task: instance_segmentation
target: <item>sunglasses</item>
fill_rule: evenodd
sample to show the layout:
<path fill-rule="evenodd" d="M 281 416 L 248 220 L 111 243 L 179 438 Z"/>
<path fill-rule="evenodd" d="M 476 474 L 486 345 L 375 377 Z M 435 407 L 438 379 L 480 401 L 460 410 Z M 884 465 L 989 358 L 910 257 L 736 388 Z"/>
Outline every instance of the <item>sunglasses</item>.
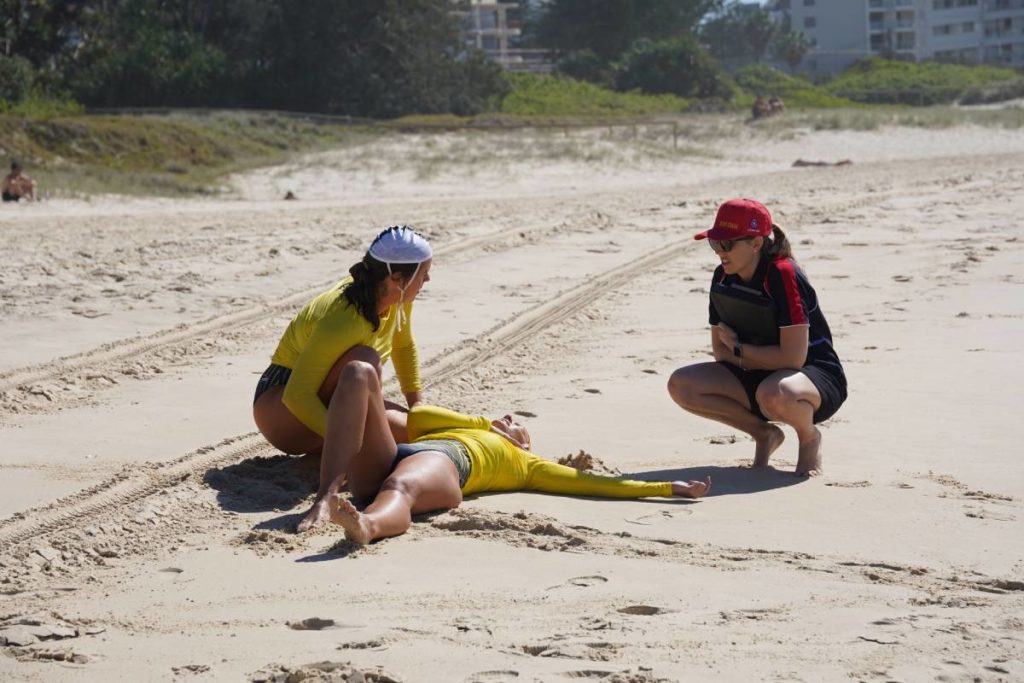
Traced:
<path fill-rule="evenodd" d="M 745 241 L 749 241 L 753 239 L 753 237 L 744 237 L 730 240 L 717 240 L 708 238 L 708 245 L 716 252 L 722 252 L 727 253 L 731 251 L 737 242 Z"/>

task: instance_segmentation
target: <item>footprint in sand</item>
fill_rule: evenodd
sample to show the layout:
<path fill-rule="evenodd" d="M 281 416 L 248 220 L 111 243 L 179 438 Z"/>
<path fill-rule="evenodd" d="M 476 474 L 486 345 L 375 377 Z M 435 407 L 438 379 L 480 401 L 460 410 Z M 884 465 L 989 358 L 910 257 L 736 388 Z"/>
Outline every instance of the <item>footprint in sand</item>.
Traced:
<path fill-rule="evenodd" d="M 677 510 L 662 510 L 657 512 L 645 514 L 638 517 L 625 520 L 626 522 L 639 525 L 653 525 L 668 521 L 679 515 L 692 515 L 692 510 L 685 508 L 681 508 Z"/>
<path fill-rule="evenodd" d="M 631 605 L 617 610 L 619 613 L 631 615 L 646 616 L 651 616 L 670 613 L 678 611 L 676 610 L 647 605 Z"/>
<path fill-rule="evenodd" d="M 829 487 L 846 488 L 863 488 L 872 486 L 872 483 L 866 480 L 859 481 L 854 481 L 848 482 L 838 481 L 826 482 L 825 485 Z"/>
<path fill-rule="evenodd" d="M 565 583 L 550 587 L 546 590 L 553 590 L 565 587 L 565 586 L 584 587 L 584 588 L 596 586 L 607 582 L 608 578 L 598 575 L 593 575 L 591 576 L 583 576 L 570 578 Z"/>

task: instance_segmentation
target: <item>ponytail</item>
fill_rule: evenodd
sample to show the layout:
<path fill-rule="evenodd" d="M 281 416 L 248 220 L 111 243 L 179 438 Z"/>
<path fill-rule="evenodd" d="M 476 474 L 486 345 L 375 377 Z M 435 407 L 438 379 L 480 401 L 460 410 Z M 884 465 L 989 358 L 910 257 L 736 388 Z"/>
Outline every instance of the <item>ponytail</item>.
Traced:
<path fill-rule="evenodd" d="M 366 253 L 362 260 L 353 265 L 349 271 L 353 281 L 343 290 L 342 295 L 359 314 L 371 324 L 373 330 L 378 331 L 380 324 L 380 316 L 377 304 L 382 282 L 393 273 L 400 274 L 408 282 L 418 267 L 418 264 L 392 264 L 389 272 L 388 265 Z"/>
<path fill-rule="evenodd" d="M 772 260 L 783 258 L 793 258 L 791 246 L 787 237 L 783 231 L 779 226 L 772 224 L 773 231 L 772 236 L 764 238 L 764 244 L 762 248 L 763 257 Z"/>

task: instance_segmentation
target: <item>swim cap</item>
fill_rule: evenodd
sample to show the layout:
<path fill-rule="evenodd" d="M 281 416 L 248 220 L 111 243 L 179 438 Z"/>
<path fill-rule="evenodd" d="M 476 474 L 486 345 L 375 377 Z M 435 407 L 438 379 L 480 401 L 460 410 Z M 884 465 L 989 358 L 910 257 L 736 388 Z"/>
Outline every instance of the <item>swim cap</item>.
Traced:
<path fill-rule="evenodd" d="M 388 264 L 390 270 L 390 264 L 418 264 L 432 258 L 432 249 L 427 240 L 410 227 L 403 225 L 396 225 L 388 228 L 380 233 L 369 247 L 368 254 L 379 261 Z"/>

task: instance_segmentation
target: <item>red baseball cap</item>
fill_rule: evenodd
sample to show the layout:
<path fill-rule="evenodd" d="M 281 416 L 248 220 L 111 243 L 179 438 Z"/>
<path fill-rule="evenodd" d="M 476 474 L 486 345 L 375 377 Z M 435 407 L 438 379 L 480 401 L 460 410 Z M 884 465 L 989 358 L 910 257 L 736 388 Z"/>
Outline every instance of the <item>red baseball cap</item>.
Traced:
<path fill-rule="evenodd" d="M 767 208 L 759 202 L 749 199 L 732 199 L 722 204 L 719 208 L 712 228 L 697 234 L 694 239 L 699 240 L 707 238 L 723 241 L 737 239 L 746 237 L 767 236 L 771 234 L 773 225 L 771 216 Z"/>

